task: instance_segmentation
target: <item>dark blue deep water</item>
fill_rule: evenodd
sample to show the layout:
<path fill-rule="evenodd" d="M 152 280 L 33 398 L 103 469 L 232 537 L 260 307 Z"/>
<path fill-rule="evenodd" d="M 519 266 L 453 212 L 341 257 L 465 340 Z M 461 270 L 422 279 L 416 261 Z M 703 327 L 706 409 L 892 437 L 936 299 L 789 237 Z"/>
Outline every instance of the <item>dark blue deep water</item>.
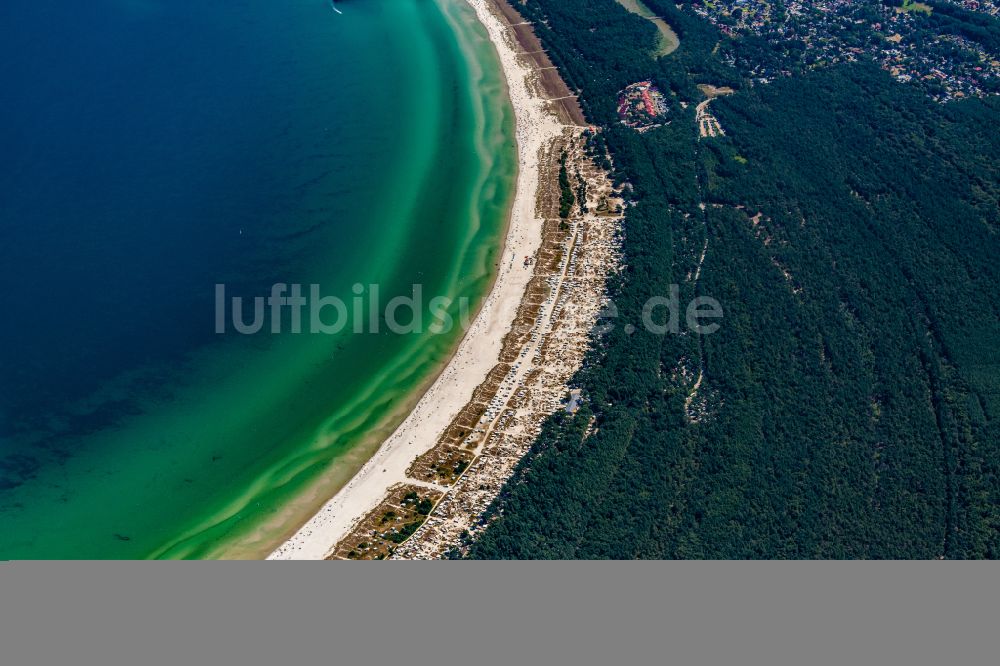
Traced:
<path fill-rule="evenodd" d="M 302 151 L 291 126 L 309 116 L 307 103 L 287 88 L 304 73 L 301 47 L 282 57 L 283 45 L 302 36 L 281 31 L 299 27 L 291 17 L 306 3 L 251 2 L 169 2 L 157 0 L 5 0 L 0 9 L 0 80 L 3 84 L 0 139 L 3 150 L 3 177 L 0 183 L 0 278 L 4 287 L 4 324 L 0 329 L 0 359 L 3 381 L 0 414 L 4 432 L 30 425 L 31 415 L 51 412 L 43 408 L 87 395 L 106 380 L 148 358 L 182 352 L 211 338 L 211 283 L 239 279 L 261 261 L 261 241 L 273 239 L 268 229 L 282 213 L 293 213 L 298 174 L 285 159 Z M 315 19 L 326 18 L 325 7 L 317 6 Z"/>

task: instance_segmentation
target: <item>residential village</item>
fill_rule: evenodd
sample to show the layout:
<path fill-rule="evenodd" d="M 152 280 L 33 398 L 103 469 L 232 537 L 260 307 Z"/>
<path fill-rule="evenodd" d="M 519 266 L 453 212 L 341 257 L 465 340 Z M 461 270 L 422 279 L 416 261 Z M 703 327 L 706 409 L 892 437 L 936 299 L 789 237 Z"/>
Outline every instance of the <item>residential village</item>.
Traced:
<path fill-rule="evenodd" d="M 644 132 L 663 125 L 668 112 L 668 108 L 663 94 L 651 81 L 642 81 L 628 86 L 619 94 L 617 108 L 619 118 L 621 123 L 640 132 Z"/>
<path fill-rule="evenodd" d="M 763 40 L 738 39 L 722 46 L 722 57 L 728 64 L 738 67 L 755 83 L 767 83 L 773 79 L 843 62 L 873 61 L 901 82 L 921 84 L 935 101 L 942 102 L 1000 92 L 1000 55 L 965 35 L 941 32 L 929 18 L 935 9 L 930 5 L 912 0 L 899 0 L 899 4 L 852 0 L 833 0 L 773 2 L 766 0 L 694 0 L 691 4 L 677 5 L 705 18 L 731 37 L 758 37 Z M 1000 13 L 1000 0 L 951 0 L 952 4 L 965 10 L 996 16 Z"/>

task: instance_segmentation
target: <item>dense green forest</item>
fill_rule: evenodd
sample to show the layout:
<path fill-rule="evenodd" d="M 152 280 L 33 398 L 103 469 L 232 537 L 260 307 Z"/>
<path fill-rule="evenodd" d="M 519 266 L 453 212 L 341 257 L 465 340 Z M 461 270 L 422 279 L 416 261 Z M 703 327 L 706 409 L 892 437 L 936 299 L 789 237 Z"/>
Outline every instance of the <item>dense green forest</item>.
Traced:
<path fill-rule="evenodd" d="M 713 55 L 722 36 L 713 27 L 664 0 L 644 0 L 678 32 L 682 46 L 672 55 L 654 61 L 655 27 L 609 0 L 529 0 L 517 7 L 531 22 L 570 86 L 579 90 L 589 119 L 603 128 L 592 144 L 612 157 L 618 180 L 632 185 L 623 243 L 627 269 L 610 287 L 621 316 L 595 336 L 594 350 L 574 381 L 587 400 L 577 415 L 555 414 L 488 515 L 489 526 L 467 551 L 472 558 L 966 558 L 1000 556 L 1000 134 L 998 97 L 940 105 L 872 65 L 840 65 L 754 87 Z M 625 333 L 624 323 L 639 323 L 646 299 L 667 294 L 672 283 L 680 285 L 682 301 L 703 294 L 721 301 L 726 317 L 714 335 Z M 641 135 L 616 123 L 616 91 L 651 77 L 672 99 L 670 124 Z M 699 139 L 693 117 L 701 83 L 732 86 L 737 93 L 711 102 L 727 136 Z"/>

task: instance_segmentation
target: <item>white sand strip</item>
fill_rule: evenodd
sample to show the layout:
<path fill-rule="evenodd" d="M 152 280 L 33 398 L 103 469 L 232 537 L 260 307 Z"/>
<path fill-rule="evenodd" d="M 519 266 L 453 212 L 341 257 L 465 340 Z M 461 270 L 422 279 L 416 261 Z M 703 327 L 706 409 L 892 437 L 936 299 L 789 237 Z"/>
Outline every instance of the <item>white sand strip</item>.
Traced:
<path fill-rule="evenodd" d="M 536 216 L 536 200 L 539 183 L 539 156 L 543 147 L 560 135 L 563 127 L 556 117 L 546 110 L 545 100 L 533 95 L 528 84 L 531 68 L 518 61 L 516 41 L 499 18 L 492 13 L 489 0 L 466 0 L 475 10 L 498 52 L 515 112 L 519 162 L 519 172 L 510 223 L 498 275 L 492 290 L 449 364 L 406 419 L 350 482 L 292 537 L 271 554 L 268 559 L 322 559 L 330 553 L 337 542 L 347 535 L 355 524 L 383 500 L 391 486 L 407 481 L 406 471 L 415 459 L 433 447 L 446 428 L 471 398 L 473 392 L 499 360 L 502 340 L 515 318 L 533 271 L 523 269 L 521 258 L 534 254 L 541 244 L 543 220 Z"/>

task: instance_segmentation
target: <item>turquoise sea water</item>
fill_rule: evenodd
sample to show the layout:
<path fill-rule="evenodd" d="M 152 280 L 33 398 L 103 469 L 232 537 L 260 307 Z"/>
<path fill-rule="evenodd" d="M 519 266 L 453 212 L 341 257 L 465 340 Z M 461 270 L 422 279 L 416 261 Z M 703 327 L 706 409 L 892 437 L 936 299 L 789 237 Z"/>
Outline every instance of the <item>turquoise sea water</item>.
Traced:
<path fill-rule="evenodd" d="M 325 293 L 350 298 L 352 285 L 378 283 L 383 302 L 419 283 L 427 295 L 482 297 L 492 278 L 516 170 L 512 119 L 498 65 L 484 32 L 461 0 L 342 0 L 338 16 L 325 0 L 236 0 L 224 3 L 154 0 L 95 0 L 71 5 L 51 0 L 7 0 L 0 9 L 0 80 L 11 99 L 1 113 L 0 136 L 6 151 L 0 188 L 0 275 L 6 291 L 0 351 L 0 558 L 259 557 L 270 550 L 355 471 L 407 411 L 456 344 L 460 330 L 447 335 L 216 335 L 214 285 L 224 282 L 230 295 L 265 296 L 273 283 L 321 284 Z"/>

